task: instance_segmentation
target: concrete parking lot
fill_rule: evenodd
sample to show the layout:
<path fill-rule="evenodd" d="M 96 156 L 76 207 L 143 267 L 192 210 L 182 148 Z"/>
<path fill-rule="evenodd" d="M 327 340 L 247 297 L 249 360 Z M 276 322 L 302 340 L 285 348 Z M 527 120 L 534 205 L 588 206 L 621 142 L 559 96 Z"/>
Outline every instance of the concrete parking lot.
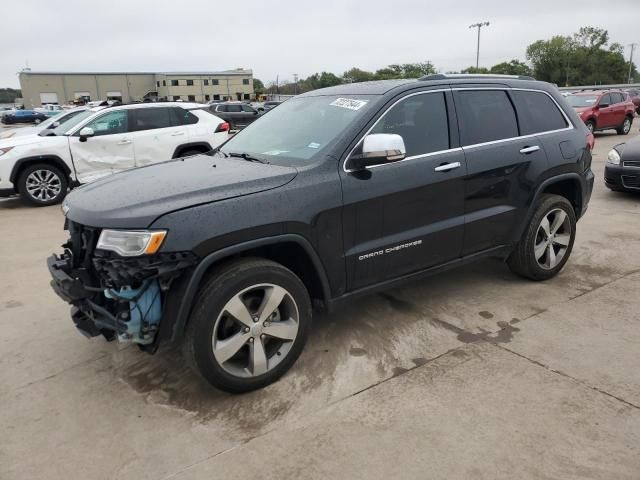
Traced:
<path fill-rule="evenodd" d="M 17 199 L 0 200 L 0 479 L 191 479 L 270 478 L 615 479 L 640 479 L 640 196 L 608 192 L 602 181 L 606 153 L 622 137 L 606 133 L 597 135 L 594 162 L 596 185 L 587 216 L 579 222 L 576 244 L 568 265 L 556 279 L 536 284 L 513 276 L 502 262 L 490 259 L 399 289 L 362 299 L 331 315 L 316 317 L 310 341 L 297 364 L 281 381 L 260 391 L 236 397 L 214 390 L 185 368 L 177 352 L 166 348 L 154 356 L 99 339 L 87 340 L 74 330 L 66 305 L 51 292 L 44 259 L 66 239 L 59 207 L 31 209 Z"/>

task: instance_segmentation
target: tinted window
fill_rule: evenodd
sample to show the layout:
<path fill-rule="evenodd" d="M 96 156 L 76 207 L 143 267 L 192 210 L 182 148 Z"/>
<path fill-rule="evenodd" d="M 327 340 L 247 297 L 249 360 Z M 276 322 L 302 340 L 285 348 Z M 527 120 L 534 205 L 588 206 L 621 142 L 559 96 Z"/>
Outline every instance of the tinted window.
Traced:
<path fill-rule="evenodd" d="M 246 105 L 242 105 L 242 110 L 245 112 L 253 113 L 256 111 L 250 106 Z"/>
<path fill-rule="evenodd" d="M 198 117 L 186 110 L 176 107 L 178 108 L 171 108 L 172 123 L 174 126 L 183 125 L 187 125 L 194 124 L 198 122 Z"/>
<path fill-rule="evenodd" d="M 612 103 L 621 103 L 623 100 L 623 96 L 619 93 L 611 93 Z"/>
<path fill-rule="evenodd" d="M 241 112 L 242 110 L 242 106 L 237 104 L 227 105 L 227 112 Z"/>
<path fill-rule="evenodd" d="M 508 138 L 517 137 L 518 133 L 517 123 L 514 109 L 505 91 L 458 91 L 456 103 L 460 124 L 462 145 L 470 145 Z"/>
<path fill-rule="evenodd" d="M 405 144 L 407 156 L 411 156 L 449 149 L 449 132 L 446 105 L 443 92 L 415 95 L 403 100 L 394 106 L 379 120 L 370 133 L 389 133 L 401 135 Z"/>
<path fill-rule="evenodd" d="M 544 93 L 527 91 L 514 91 L 510 92 L 517 110 L 520 127 L 520 135 L 526 135 L 565 128 L 568 126 L 562 114 L 556 105 L 550 97 Z"/>
<path fill-rule="evenodd" d="M 171 126 L 170 113 L 168 108 L 142 108 L 138 109 L 132 110 L 132 122 L 131 131 L 135 131 L 148 130 L 162 128 L 167 128 Z"/>
<path fill-rule="evenodd" d="M 609 94 L 604 94 L 599 102 L 599 105 L 607 104 L 611 104 L 611 95 Z"/>
<path fill-rule="evenodd" d="M 227 110 L 227 106 L 225 105 L 218 105 L 216 109 L 216 111 L 221 112 L 226 112 Z"/>
<path fill-rule="evenodd" d="M 99 136 L 123 133 L 128 132 L 128 115 L 126 110 L 121 110 L 119 111 L 112 111 L 101 116 L 88 123 L 85 127 L 93 128 L 95 136 Z"/>

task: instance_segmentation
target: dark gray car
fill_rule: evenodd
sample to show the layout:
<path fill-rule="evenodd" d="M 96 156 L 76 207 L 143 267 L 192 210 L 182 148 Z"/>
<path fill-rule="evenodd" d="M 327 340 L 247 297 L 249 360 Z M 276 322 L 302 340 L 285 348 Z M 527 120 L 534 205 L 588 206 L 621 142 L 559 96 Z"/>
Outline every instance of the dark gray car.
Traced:
<path fill-rule="evenodd" d="M 239 130 L 245 127 L 257 119 L 261 113 L 253 107 L 242 102 L 228 102 L 212 105 L 210 108 L 214 114 L 230 124 L 231 129 Z"/>

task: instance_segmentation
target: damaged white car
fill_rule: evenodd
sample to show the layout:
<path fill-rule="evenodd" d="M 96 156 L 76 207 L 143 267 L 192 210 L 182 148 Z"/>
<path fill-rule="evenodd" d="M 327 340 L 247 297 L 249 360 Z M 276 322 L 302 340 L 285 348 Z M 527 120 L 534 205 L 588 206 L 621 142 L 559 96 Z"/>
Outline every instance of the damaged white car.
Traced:
<path fill-rule="evenodd" d="M 121 171 L 167 160 L 208 152 L 225 142 L 229 135 L 229 124 L 211 113 L 208 106 L 194 103 L 167 103 L 137 104 L 92 108 L 82 112 L 53 129 L 42 130 L 39 134 L 22 136 L 0 140 L 0 197 L 19 194 L 34 205 L 42 206 L 60 203 L 71 187 L 89 182 Z"/>

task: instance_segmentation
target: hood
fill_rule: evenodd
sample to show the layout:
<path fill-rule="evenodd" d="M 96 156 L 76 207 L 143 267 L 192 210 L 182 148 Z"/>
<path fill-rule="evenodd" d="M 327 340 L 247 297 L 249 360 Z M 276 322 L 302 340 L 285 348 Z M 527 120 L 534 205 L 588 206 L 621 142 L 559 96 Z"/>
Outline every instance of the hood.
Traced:
<path fill-rule="evenodd" d="M 43 129 L 39 126 L 34 127 L 30 127 L 14 128 L 2 131 L 0 134 L 0 140 L 19 137 L 28 135 L 37 134 Z"/>
<path fill-rule="evenodd" d="M 635 137 L 623 143 L 614 146 L 620 155 L 622 161 L 640 161 L 640 137 Z"/>
<path fill-rule="evenodd" d="M 592 110 L 592 107 L 573 107 L 575 111 L 579 114 L 587 111 Z"/>
<path fill-rule="evenodd" d="M 68 195 L 64 203 L 68 219 L 84 225 L 106 228 L 147 228 L 155 219 L 170 212 L 195 206 L 252 194 L 282 186 L 291 181 L 298 174 L 295 168 L 256 163 L 237 158 L 228 158 L 197 155 L 186 159 L 169 161 L 116 174 L 78 188 Z"/>
<path fill-rule="evenodd" d="M 34 145 L 43 141 L 55 137 L 40 137 L 37 131 L 26 134 L 17 134 L 8 138 L 0 138 L 0 148 L 9 147 L 19 147 L 25 145 Z M 57 137 L 60 138 L 65 138 L 65 142 L 67 137 Z M 25 128 L 30 129 L 30 126 Z M 22 130 L 21 128 L 16 131 Z"/>

